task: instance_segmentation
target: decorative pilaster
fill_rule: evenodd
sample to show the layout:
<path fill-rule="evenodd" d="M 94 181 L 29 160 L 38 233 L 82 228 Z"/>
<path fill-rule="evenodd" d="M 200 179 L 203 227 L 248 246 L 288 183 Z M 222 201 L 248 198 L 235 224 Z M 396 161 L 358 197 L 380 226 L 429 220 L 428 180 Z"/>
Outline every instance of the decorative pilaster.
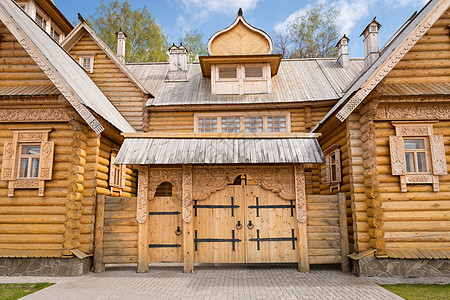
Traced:
<path fill-rule="evenodd" d="M 369 230 L 368 229 L 369 239 L 369 246 L 377 250 L 378 255 L 385 255 L 385 245 L 383 225 L 383 219 L 382 202 L 380 198 L 377 163 L 377 154 L 375 136 L 376 138 L 374 119 L 376 115 L 376 111 L 380 101 L 377 99 L 372 99 L 360 109 L 361 136 L 362 146 L 361 144 L 364 172 L 364 176 L 365 194 L 366 200 Z"/>
<path fill-rule="evenodd" d="M 194 231 L 192 219 L 193 199 L 192 200 L 193 177 L 193 170 L 192 165 L 182 165 L 182 196 L 183 218 L 183 228 L 184 250 L 184 272 L 186 273 L 194 271 Z"/>
<path fill-rule="evenodd" d="M 149 166 L 139 166 L 138 173 L 138 185 L 137 208 L 138 234 L 138 268 L 137 272 L 148 272 L 148 249 L 149 245 L 148 240 L 148 194 L 149 172 Z"/>
<path fill-rule="evenodd" d="M 306 211 L 306 193 L 305 178 L 304 169 L 303 165 L 296 164 L 294 168 L 295 183 L 296 205 L 296 211 L 298 223 L 298 256 L 299 260 L 298 265 L 298 270 L 301 272 L 309 272 L 310 267 L 309 267 L 308 244 L 307 234 Z"/>

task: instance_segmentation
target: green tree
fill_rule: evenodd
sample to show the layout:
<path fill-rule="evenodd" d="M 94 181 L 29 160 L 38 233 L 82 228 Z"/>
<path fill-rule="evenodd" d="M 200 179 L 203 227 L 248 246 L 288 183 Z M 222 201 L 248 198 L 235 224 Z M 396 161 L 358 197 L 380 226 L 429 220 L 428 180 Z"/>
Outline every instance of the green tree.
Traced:
<path fill-rule="evenodd" d="M 192 31 L 192 30 L 185 32 L 184 36 L 180 39 L 180 43 L 184 43 L 183 44 L 186 48 L 188 52 L 188 60 L 191 61 L 198 61 L 198 56 L 207 55 L 206 45 L 203 41 L 203 36 L 202 32 L 196 29 L 197 30 Z"/>
<path fill-rule="evenodd" d="M 101 0 L 100 6 L 96 8 L 96 12 L 86 19 L 87 23 L 93 28 L 96 33 L 112 50 L 116 52 L 117 44 L 116 32 L 121 28 L 127 36 L 126 45 L 126 62 L 137 62 L 164 61 L 168 61 L 167 50 L 168 46 L 167 37 L 162 28 L 155 21 L 151 14 L 146 7 L 139 9 L 133 10 L 131 4 L 127 1 L 122 3 L 118 0 L 110 0 L 109 4 L 105 4 L 105 0 Z"/>
<path fill-rule="evenodd" d="M 319 58 L 334 57 L 338 54 L 335 45 L 339 38 L 338 28 L 336 24 L 336 20 L 340 13 L 332 7 L 328 7 L 326 3 L 317 3 L 315 7 L 309 10 L 302 16 L 296 18 L 289 24 L 285 35 L 277 38 L 275 44 L 281 50 L 289 46 L 287 50 L 281 53 L 290 58 Z"/>

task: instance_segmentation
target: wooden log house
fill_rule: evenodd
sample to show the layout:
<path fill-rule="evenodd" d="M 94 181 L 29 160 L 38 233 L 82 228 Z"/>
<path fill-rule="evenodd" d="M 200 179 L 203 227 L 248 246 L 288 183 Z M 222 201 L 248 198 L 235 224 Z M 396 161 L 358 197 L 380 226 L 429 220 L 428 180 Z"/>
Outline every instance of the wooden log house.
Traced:
<path fill-rule="evenodd" d="M 94 271 L 102 272 L 107 264 L 136 263 L 138 272 L 151 272 L 151 262 L 182 262 L 184 272 L 193 272 L 196 263 L 297 263 L 300 271 L 308 272 L 311 264 L 340 264 L 344 272 L 350 271 L 349 255 L 358 275 L 416 276 L 447 274 L 450 243 L 448 216 L 450 199 L 447 191 L 450 150 L 447 128 L 450 87 L 448 62 L 450 57 L 449 0 L 432 0 L 406 24 L 378 51 L 377 36 L 380 24 L 374 19 L 363 32 L 366 56 L 361 59 L 349 58 L 348 39 L 344 36 L 337 45 L 339 58 L 286 60 L 273 53 L 273 42 L 269 35 L 245 21 L 241 9 L 233 24 L 211 36 L 207 45 L 208 55 L 199 57 L 199 62 L 188 62 L 185 45 L 169 47 L 169 63 L 124 64 L 126 33 L 118 30 L 118 52 L 114 54 L 83 20 L 73 29 L 50 0 L 0 2 L 0 58 L 0 127 L 1 138 L 0 225 L 0 274 L 47 274 L 76 275 L 88 270 L 93 255 Z M 395 272 L 386 265 L 396 263 Z M 420 259 L 420 268 L 413 266 Z"/>

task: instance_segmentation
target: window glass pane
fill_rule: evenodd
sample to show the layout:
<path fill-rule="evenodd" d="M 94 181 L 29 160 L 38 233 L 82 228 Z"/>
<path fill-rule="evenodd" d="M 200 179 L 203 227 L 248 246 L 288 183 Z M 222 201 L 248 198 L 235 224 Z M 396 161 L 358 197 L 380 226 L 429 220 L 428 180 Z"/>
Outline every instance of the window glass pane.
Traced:
<path fill-rule="evenodd" d="M 221 118 L 222 126 L 222 132 L 240 132 L 240 117 L 223 117 Z"/>
<path fill-rule="evenodd" d="M 336 165 L 331 165 L 331 181 L 336 181 L 337 178 L 336 177 L 337 173 L 336 175 Z"/>
<path fill-rule="evenodd" d="M 198 121 L 198 131 L 202 133 L 217 132 L 217 118 L 213 117 L 214 118 L 199 118 Z"/>
<path fill-rule="evenodd" d="M 244 121 L 245 132 L 263 132 L 263 117 L 246 117 L 245 116 Z"/>
<path fill-rule="evenodd" d="M 409 173 L 414 173 L 415 171 L 414 154 L 415 153 L 412 153 L 406 152 L 405 155 L 406 171 Z"/>
<path fill-rule="evenodd" d="M 286 132 L 286 118 L 277 116 L 278 117 L 267 117 L 268 128 L 268 132 Z"/>
<path fill-rule="evenodd" d="M 425 149 L 424 140 L 422 139 L 405 139 L 404 141 L 404 145 L 405 149 L 411 150 L 412 149 Z"/>
<path fill-rule="evenodd" d="M 426 161 L 426 157 L 425 152 L 418 152 L 417 154 L 418 172 L 427 172 Z"/>
<path fill-rule="evenodd" d="M 30 177 L 34 177 L 36 178 L 38 177 L 39 167 L 39 159 L 35 158 L 33 158 L 31 164 L 31 170 L 30 170 L 31 172 Z"/>
<path fill-rule="evenodd" d="M 20 161 L 19 177 L 27 177 L 28 173 L 28 158 L 21 158 Z"/>
<path fill-rule="evenodd" d="M 38 145 L 25 145 L 23 146 L 22 147 L 22 154 L 27 155 L 40 155 L 40 146 Z"/>
<path fill-rule="evenodd" d="M 91 65 L 91 58 L 83 58 L 83 60 L 82 67 L 86 69 L 89 69 Z"/>
<path fill-rule="evenodd" d="M 245 69 L 245 77 L 248 78 L 259 78 L 263 77 L 263 70 L 261 66 L 246 66 Z"/>
<path fill-rule="evenodd" d="M 219 79 L 230 79 L 237 78 L 237 68 L 235 67 L 220 67 L 219 70 Z"/>

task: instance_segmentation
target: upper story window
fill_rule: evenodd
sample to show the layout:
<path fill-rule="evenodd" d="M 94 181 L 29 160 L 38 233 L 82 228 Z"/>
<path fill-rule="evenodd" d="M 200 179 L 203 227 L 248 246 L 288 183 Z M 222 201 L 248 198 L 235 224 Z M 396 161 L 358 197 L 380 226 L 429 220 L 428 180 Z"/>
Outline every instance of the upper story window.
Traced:
<path fill-rule="evenodd" d="M 211 68 L 211 90 L 212 94 L 265 94 L 271 92 L 271 80 L 270 65 L 267 63 L 253 64 L 213 64 Z"/>
<path fill-rule="evenodd" d="M 59 43 L 60 41 L 61 34 L 52 27 L 50 30 L 50 34 L 53 39 Z"/>
<path fill-rule="evenodd" d="M 35 19 L 36 23 L 45 30 L 46 30 L 47 24 L 47 22 L 43 16 L 44 15 L 42 15 L 38 12 L 36 12 Z"/>
<path fill-rule="evenodd" d="M 194 131 L 200 133 L 258 133 L 267 132 L 271 133 L 284 132 L 290 132 L 290 117 L 289 112 L 279 111 L 281 112 L 273 112 L 237 113 L 196 114 L 194 127 Z"/>
<path fill-rule="evenodd" d="M 77 54 L 79 57 L 79 63 L 83 69 L 84 68 L 87 72 L 92 73 L 93 73 L 94 67 L 94 62 L 95 54 L 91 53 L 80 53 L 82 54 Z"/>

